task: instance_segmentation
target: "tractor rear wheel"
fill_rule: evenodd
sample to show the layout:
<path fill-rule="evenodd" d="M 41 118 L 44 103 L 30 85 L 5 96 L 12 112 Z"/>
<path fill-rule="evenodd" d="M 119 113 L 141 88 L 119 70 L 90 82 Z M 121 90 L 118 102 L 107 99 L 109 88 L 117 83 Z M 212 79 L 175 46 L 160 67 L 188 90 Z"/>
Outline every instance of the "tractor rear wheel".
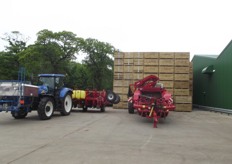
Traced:
<path fill-rule="evenodd" d="M 128 113 L 130 114 L 134 114 L 134 110 L 133 103 L 129 102 L 128 103 Z"/>
<path fill-rule="evenodd" d="M 70 114 L 71 113 L 72 105 L 72 97 L 71 93 L 67 93 L 63 100 L 62 104 L 62 108 L 60 113 L 62 114 L 60 115 L 66 116 Z"/>
<path fill-rule="evenodd" d="M 13 112 L 13 110 L 11 113 L 13 118 L 14 117 L 16 119 L 22 119 L 26 117 L 28 113 L 28 112 L 21 110 L 17 112 Z"/>
<path fill-rule="evenodd" d="M 47 120 L 51 118 L 53 114 L 54 110 L 54 100 L 52 98 L 48 97 L 44 97 L 44 99 L 43 97 L 39 103 L 37 113 L 38 111 L 38 115 L 41 120 Z"/>

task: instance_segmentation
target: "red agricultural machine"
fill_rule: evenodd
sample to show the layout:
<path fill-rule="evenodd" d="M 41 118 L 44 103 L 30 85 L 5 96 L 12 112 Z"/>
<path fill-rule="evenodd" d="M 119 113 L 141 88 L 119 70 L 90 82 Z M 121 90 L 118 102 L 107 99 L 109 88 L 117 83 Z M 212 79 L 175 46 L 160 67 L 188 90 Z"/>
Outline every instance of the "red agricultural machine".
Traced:
<path fill-rule="evenodd" d="M 139 115 L 143 117 L 152 118 L 154 119 L 154 122 L 153 127 L 156 128 L 157 126 L 158 119 L 167 117 L 170 110 L 171 111 L 175 109 L 175 108 L 171 94 L 163 87 L 163 84 L 159 83 L 158 84 L 159 79 L 157 76 L 151 75 L 150 75 L 141 80 L 137 81 L 133 84 L 129 84 L 128 97 L 128 111 L 131 115 L 132 114 L 134 113 L 134 109 L 136 109 Z"/>
<path fill-rule="evenodd" d="M 102 91 L 92 90 L 73 90 L 72 99 L 74 108 L 78 107 L 83 109 L 84 113 L 89 108 L 100 108 L 101 112 L 105 112 L 105 106 L 108 105 L 112 104 L 116 104 L 120 102 L 120 98 L 119 95 L 111 91 L 107 91 L 103 90 Z"/>

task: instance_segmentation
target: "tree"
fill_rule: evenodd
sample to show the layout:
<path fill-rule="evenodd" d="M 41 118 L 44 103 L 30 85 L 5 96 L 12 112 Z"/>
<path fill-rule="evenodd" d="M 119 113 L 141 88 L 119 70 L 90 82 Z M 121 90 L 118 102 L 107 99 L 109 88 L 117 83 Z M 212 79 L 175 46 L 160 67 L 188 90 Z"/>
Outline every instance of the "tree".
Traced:
<path fill-rule="evenodd" d="M 29 37 L 26 37 L 22 35 L 19 31 L 13 31 L 9 34 L 7 33 L 3 34 L 6 36 L 1 38 L 1 39 L 7 42 L 8 42 L 9 45 L 4 47 L 6 48 L 6 51 L 11 53 L 11 55 L 16 55 L 20 52 L 26 49 L 26 44 L 29 39 Z"/>
<path fill-rule="evenodd" d="M 71 88 L 82 90 L 84 90 L 88 88 L 89 84 L 89 80 L 90 78 L 89 73 L 85 64 L 82 64 L 74 62 L 70 62 L 69 64 L 69 68 L 67 72 L 66 83 L 66 85 L 70 87 Z"/>
<path fill-rule="evenodd" d="M 51 67 L 50 69 L 49 63 L 46 59 L 45 61 L 42 52 L 41 54 L 40 48 L 36 45 L 29 45 L 26 50 L 22 51 L 19 55 L 20 56 L 19 60 L 22 66 L 23 65 L 25 67 L 27 72 L 28 76 L 30 76 L 30 80 L 34 83 L 36 79 L 34 79 L 34 76 L 36 76 L 41 73 L 50 73 L 51 71 Z"/>
<path fill-rule="evenodd" d="M 2 63 L 0 66 L 0 79 L 16 79 L 18 70 L 22 66 L 26 68 L 27 78 L 42 73 L 61 73 L 67 75 L 67 85 L 73 88 L 82 89 L 112 89 L 113 79 L 113 61 L 112 57 L 116 49 L 108 43 L 98 41 L 98 40 L 89 38 L 85 40 L 76 36 L 74 33 L 66 31 L 58 32 L 54 32 L 47 30 L 42 30 L 37 33 L 37 39 L 33 45 L 26 46 L 26 41 L 19 32 L 12 32 L 12 35 L 6 35 L 3 39 L 9 43 L 4 52 L 0 52 L 0 60 Z M 83 64 L 75 63 L 76 56 L 80 51 L 87 54 Z"/>
<path fill-rule="evenodd" d="M 18 71 L 21 65 L 20 66 L 19 59 L 19 53 L 26 49 L 26 44 L 28 40 L 28 38 L 25 38 L 20 32 L 16 31 L 12 31 L 10 34 L 6 33 L 1 39 L 7 42 L 8 44 L 9 45 L 5 46 L 5 51 L 1 52 L 0 53 L 0 59 L 1 63 L 0 68 L 0 79 L 17 79 L 18 77 Z"/>
<path fill-rule="evenodd" d="M 76 37 L 75 33 L 65 31 L 59 32 L 54 32 L 47 30 L 42 30 L 37 33 L 37 38 L 36 42 L 27 49 L 21 53 L 21 56 L 20 61 L 25 64 L 28 70 L 31 70 L 31 73 L 34 74 L 39 72 L 48 73 L 66 73 L 68 65 L 71 60 L 76 58 L 75 56 L 80 50 L 80 45 L 83 44 L 83 39 L 81 38 Z M 30 62 L 33 61 L 35 62 Z"/>
<path fill-rule="evenodd" d="M 93 87 L 99 90 L 102 89 L 112 89 L 113 79 L 113 61 L 112 57 L 115 51 L 115 48 L 108 43 L 97 41 L 99 40 L 89 38 L 85 40 L 85 44 L 83 46 L 82 51 L 87 54 L 87 57 L 83 60 L 86 65 L 88 70 L 89 70 L 92 81 Z"/>

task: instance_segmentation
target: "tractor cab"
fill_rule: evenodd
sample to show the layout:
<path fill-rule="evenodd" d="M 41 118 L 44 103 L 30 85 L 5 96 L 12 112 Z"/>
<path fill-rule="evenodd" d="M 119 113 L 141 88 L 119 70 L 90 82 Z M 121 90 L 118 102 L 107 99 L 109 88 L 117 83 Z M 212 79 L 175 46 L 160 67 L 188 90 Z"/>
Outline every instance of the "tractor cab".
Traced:
<path fill-rule="evenodd" d="M 39 74 L 38 77 L 39 75 L 38 85 L 40 86 L 39 89 L 39 94 L 49 94 L 54 95 L 55 91 L 60 90 L 63 86 L 64 88 L 64 77 L 66 77 L 62 74 Z"/>

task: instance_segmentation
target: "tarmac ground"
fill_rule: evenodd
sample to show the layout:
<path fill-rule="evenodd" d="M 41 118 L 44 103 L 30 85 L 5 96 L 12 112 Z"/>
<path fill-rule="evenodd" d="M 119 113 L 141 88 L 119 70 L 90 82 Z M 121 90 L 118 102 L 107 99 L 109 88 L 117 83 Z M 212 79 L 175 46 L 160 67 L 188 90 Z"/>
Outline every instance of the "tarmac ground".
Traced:
<path fill-rule="evenodd" d="M 128 114 L 127 110 L 108 107 L 104 113 L 99 112 L 99 110 L 94 109 L 84 112 L 75 108 L 69 116 L 62 116 L 58 113 L 54 113 L 52 119 L 44 121 L 39 120 L 36 112 L 32 112 L 24 119 L 17 120 L 12 117 L 10 113 L 0 112 L 0 164 L 42 164 L 94 164 L 148 164 L 152 163 L 171 164 L 232 164 L 232 115 L 218 113 L 198 110 L 194 110 L 191 112 L 170 112 L 166 119 L 159 119 L 158 128 L 153 128 L 153 120 L 141 117 L 137 114 Z"/>

